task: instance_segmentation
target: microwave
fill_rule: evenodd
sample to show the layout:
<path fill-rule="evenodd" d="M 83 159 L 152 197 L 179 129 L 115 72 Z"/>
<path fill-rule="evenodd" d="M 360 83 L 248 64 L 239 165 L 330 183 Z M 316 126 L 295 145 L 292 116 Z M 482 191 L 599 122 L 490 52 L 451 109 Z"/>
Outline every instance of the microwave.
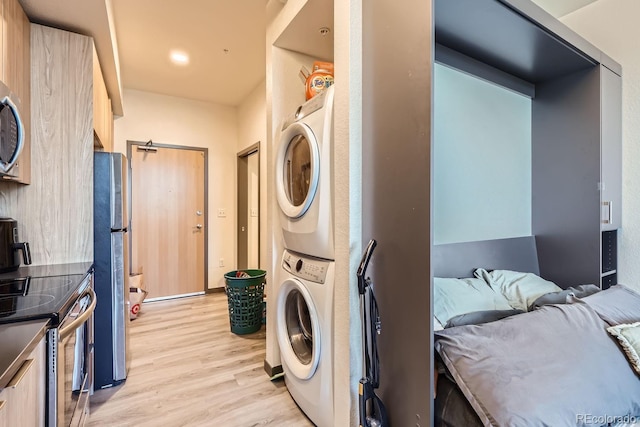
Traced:
<path fill-rule="evenodd" d="M 20 117 L 19 110 L 20 103 L 18 98 L 12 94 L 8 87 L 4 83 L 0 82 L 0 176 L 6 175 L 13 176 L 12 169 L 15 166 L 23 147 L 24 141 L 24 128 Z"/>

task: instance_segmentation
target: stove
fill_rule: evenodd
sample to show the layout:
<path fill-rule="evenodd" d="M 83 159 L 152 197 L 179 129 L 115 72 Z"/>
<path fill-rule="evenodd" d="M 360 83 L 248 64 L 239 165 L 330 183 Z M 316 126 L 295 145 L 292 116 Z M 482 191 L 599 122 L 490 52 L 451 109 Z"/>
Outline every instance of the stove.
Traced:
<path fill-rule="evenodd" d="M 71 308 L 73 304 L 84 291 L 90 282 L 82 283 L 87 274 L 74 274 L 49 277 L 35 277 L 29 276 L 13 278 L 0 278 L 0 323 L 7 323 L 46 318 L 51 318 L 51 327 L 56 327 L 64 316 Z"/>
<path fill-rule="evenodd" d="M 47 427 L 69 426 L 72 422 L 82 425 L 88 414 L 89 395 L 93 389 L 93 313 L 97 302 L 93 287 L 93 262 L 22 267 L 16 271 L 0 274 L 0 324 L 39 319 L 51 319 L 46 337 L 47 352 L 46 423 Z"/>

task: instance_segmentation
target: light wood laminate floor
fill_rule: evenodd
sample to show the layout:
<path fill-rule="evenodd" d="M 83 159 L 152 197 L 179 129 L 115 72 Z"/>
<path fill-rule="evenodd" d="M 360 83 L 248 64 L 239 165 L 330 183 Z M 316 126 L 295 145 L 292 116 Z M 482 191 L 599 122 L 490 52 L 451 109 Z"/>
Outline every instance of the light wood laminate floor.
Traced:
<path fill-rule="evenodd" d="M 131 323 L 131 366 L 127 380 L 118 387 L 96 391 L 91 401 L 89 426 L 140 426 L 220 426 L 224 427 L 267 426 L 313 426 L 290 397 L 283 380 L 271 381 L 263 369 L 265 354 L 265 329 L 250 335 L 235 335 L 230 332 L 226 295 L 221 293 L 144 304 L 138 318 Z"/>

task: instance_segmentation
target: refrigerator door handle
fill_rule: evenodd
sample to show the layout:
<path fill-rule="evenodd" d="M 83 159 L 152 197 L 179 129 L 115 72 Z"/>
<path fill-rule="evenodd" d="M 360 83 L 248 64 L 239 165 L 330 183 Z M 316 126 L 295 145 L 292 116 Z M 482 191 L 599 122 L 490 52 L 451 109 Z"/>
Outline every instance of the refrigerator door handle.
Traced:
<path fill-rule="evenodd" d="M 113 357 L 113 371 L 115 380 L 122 380 L 126 378 L 127 370 L 128 335 L 129 321 L 127 306 L 129 299 L 128 275 L 127 262 L 126 258 L 127 254 L 125 247 L 127 243 L 127 233 L 123 231 L 111 233 L 112 247 L 111 257 L 112 275 L 112 305 Z"/>

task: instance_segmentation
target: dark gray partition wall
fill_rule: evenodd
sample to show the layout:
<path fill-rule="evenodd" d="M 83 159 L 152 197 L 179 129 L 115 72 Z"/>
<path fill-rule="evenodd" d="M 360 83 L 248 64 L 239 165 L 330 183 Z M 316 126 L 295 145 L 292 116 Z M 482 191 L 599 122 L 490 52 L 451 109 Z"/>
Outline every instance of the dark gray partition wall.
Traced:
<path fill-rule="evenodd" d="M 363 172 L 363 205 L 362 222 L 364 239 L 375 238 L 378 244 L 369 268 L 380 310 L 382 332 L 378 339 L 381 370 L 379 393 L 388 409 L 392 426 L 429 426 L 432 422 L 432 374 L 433 370 L 430 274 L 431 123 L 432 39 L 432 6 L 429 0 L 372 0 L 363 3 Z"/>
<path fill-rule="evenodd" d="M 439 44 L 438 62 L 532 97 L 532 235 L 526 245 L 507 246 L 523 255 L 496 259 L 531 259 L 536 247 L 541 275 L 565 287 L 579 283 L 600 283 L 601 195 L 601 116 L 611 125 L 603 131 L 614 140 L 619 137 L 619 111 L 610 114 L 608 103 L 619 103 L 619 65 L 529 0 L 400 0 L 396 2 L 373 0 L 363 3 L 363 212 L 362 220 L 364 243 L 371 237 L 379 241 L 369 271 L 379 303 L 382 327 L 378 342 L 381 367 L 380 394 L 387 406 L 393 426 L 427 426 L 433 423 L 432 251 L 432 77 L 435 43 Z M 601 64 L 614 71 L 602 86 Z M 439 266 L 442 256 L 455 257 L 448 248 L 434 256 Z M 613 154 L 614 172 L 619 155 Z"/>
<path fill-rule="evenodd" d="M 596 65 L 589 69 L 536 85 L 536 96 L 532 104 L 532 232 L 536 237 L 541 275 L 564 288 L 575 285 L 588 283 L 600 285 L 600 194 L 598 187 L 600 180 L 600 69 Z"/>

